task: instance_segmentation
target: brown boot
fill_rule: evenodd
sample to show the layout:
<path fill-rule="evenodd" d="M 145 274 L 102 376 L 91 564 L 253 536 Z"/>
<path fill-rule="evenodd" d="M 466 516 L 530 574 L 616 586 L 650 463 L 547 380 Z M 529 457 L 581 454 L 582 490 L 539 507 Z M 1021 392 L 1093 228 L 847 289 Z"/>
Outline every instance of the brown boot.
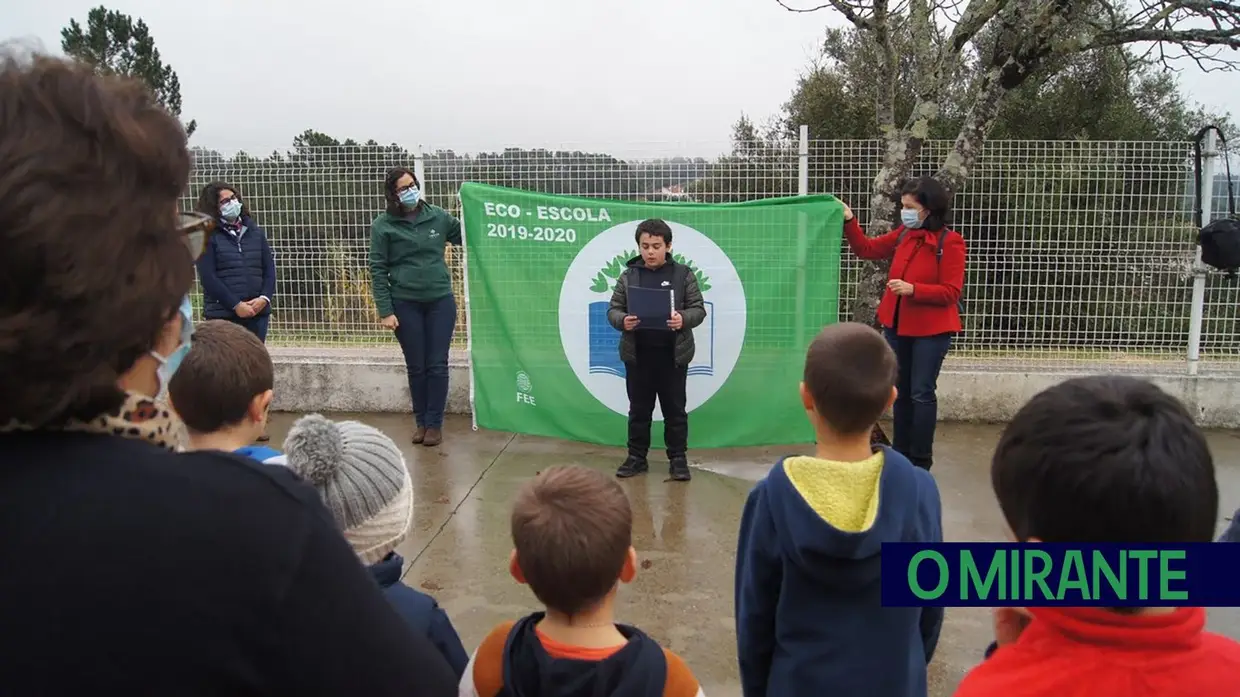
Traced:
<path fill-rule="evenodd" d="M 443 441 L 441 428 L 427 428 L 422 443 L 424 446 L 431 447 L 440 445 Z"/>
<path fill-rule="evenodd" d="M 417 426 L 414 432 L 412 439 L 412 444 L 421 444 L 423 443 L 427 433 L 427 429 L 422 426 Z"/>

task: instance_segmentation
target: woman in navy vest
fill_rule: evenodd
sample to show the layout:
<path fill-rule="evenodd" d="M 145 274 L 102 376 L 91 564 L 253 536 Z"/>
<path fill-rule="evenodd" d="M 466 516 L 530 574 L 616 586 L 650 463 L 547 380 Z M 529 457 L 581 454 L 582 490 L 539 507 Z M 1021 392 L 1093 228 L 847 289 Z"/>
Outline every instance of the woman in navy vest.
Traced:
<path fill-rule="evenodd" d="M 275 288 L 275 265 L 273 252 L 264 232 L 251 217 L 235 186 L 217 180 L 204 187 L 198 201 L 198 211 L 217 219 L 218 224 L 197 264 L 204 300 L 203 314 L 205 319 L 224 319 L 241 325 L 265 342 Z"/>

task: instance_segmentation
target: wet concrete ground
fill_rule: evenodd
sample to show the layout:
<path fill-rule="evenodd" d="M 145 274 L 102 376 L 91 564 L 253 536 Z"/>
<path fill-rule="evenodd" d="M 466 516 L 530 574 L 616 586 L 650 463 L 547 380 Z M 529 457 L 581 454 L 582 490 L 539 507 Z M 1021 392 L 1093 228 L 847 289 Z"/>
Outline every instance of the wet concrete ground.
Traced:
<path fill-rule="evenodd" d="M 470 652 L 493 626 L 539 608 L 531 593 L 508 577 L 507 561 L 511 546 L 508 517 L 512 497 L 520 483 L 544 467 L 561 464 L 580 464 L 611 472 L 623 458 L 622 450 L 491 431 L 472 432 L 467 417 L 450 417 L 442 447 L 426 448 L 409 444 L 412 427 L 409 415 L 367 415 L 355 416 L 383 430 L 404 447 L 416 490 L 415 518 L 410 535 L 398 550 L 407 560 L 406 582 L 435 596 L 448 613 Z M 686 660 L 710 697 L 739 697 L 732 612 L 734 552 L 740 513 L 749 488 L 783 455 L 808 452 L 804 446 L 690 452 L 695 478 L 687 484 L 665 482 L 656 458 L 649 476 L 623 481 L 634 510 L 634 541 L 643 567 L 634 583 L 621 589 L 618 619 L 640 627 Z M 941 424 L 936 442 L 935 473 L 943 500 L 945 538 L 950 541 L 1003 540 L 1003 521 L 989 486 L 989 460 L 1000 426 Z M 967 670 L 978 661 L 991 636 L 989 612 L 981 609 L 949 609 L 930 676 L 932 697 L 949 696 Z M 1217 432 L 1209 434 L 1221 490 L 1219 530 L 1240 502 L 1240 432 Z M 1211 610 L 1209 629 L 1240 639 L 1240 609 Z M 272 445 L 278 447 L 294 415 L 273 415 Z"/>

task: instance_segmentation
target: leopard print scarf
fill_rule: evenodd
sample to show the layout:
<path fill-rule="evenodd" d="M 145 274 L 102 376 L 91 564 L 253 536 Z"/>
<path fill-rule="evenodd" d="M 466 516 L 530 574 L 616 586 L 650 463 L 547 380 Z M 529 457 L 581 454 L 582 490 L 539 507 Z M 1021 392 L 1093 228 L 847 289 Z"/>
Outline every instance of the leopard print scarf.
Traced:
<path fill-rule="evenodd" d="M 173 451 L 181 451 L 188 440 L 184 424 L 167 406 L 146 395 L 131 392 L 127 394 L 122 404 L 113 412 L 101 415 L 89 421 L 72 421 L 56 430 L 115 436 L 145 441 Z M 13 422 L 5 426 L 0 426 L 0 432 L 33 430 L 19 423 Z"/>

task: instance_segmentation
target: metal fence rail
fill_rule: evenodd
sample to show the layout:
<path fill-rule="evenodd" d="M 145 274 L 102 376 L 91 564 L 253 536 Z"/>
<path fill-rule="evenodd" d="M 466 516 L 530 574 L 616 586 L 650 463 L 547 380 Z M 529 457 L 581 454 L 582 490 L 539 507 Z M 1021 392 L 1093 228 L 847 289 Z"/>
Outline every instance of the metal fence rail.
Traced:
<path fill-rule="evenodd" d="M 967 184 L 956 198 L 953 224 L 969 243 L 969 261 L 965 295 L 965 328 L 952 353 L 955 361 L 996 368 L 1055 367 L 1101 370 L 1149 370 L 1151 363 L 1184 362 L 1188 354 L 1195 255 L 1192 142 L 990 141 Z M 588 152 L 510 149 L 502 153 L 461 155 L 446 151 L 421 154 L 376 144 L 323 148 L 302 148 L 261 158 L 198 150 L 191 195 L 211 180 L 234 183 L 269 236 L 277 254 L 278 288 L 269 342 L 286 346 L 395 345 L 390 333 L 380 329 L 372 305 L 367 260 L 370 222 L 382 208 L 382 180 L 387 167 L 404 165 L 419 172 L 430 201 L 456 212 L 456 188 L 468 180 L 554 193 L 627 199 L 717 202 L 809 193 L 831 193 L 850 203 L 865 222 L 869 186 L 881 162 L 882 144 L 876 140 L 739 144 L 730 155 L 710 159 L 677 157 L 670 147 L 666 157 L 624 160 Z M 1231 281 L 1213 273 L 1206 278 L 1200 348 L 1203 370 L 1240 370 L 1240 289 Z M 1217 160 L 1203 187 L 1215 216 L 1226 213 L 1226 187 Z M 842 315 L 847 316 L 862 264 L 846 250 L 843 261 Z M 916 174 L 932 173 L 952 143 L 927 142 Z M 461 256 L 450 249 L 449 258 L 460 293 Z M 455 341 L 466 343 L 463 312 Z"/>

